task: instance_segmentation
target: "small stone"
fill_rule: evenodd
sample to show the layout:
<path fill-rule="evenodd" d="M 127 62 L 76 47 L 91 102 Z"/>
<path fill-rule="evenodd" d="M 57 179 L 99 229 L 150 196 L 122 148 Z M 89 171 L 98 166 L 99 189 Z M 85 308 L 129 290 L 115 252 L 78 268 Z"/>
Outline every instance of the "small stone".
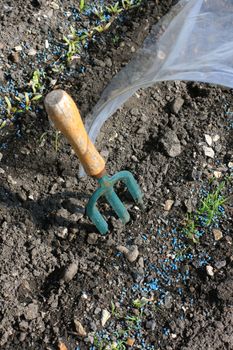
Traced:
<path fill-rule="evenodd" d="M 63 277 L 63 280 L 66 282 L 70 282 L 74 277 L 77 273 L 78 269 L 78 264 L 75 262 L 74 262 L 70 264 L 67 268 Z"/>
<path fill-rule="evenodd" d="M 25 307 L 24 315 L 27 321 L 28 320 L 32 320 L 37 318 L 38 316 L 38 305 L 34 303 L 29 304 L 26 308 Z"/>
<path fill-rule="evenodd" d="M 116 247 L 118 251 L 119 251 L 124 254 L 128 254 L 129 250 L 129 249 L 121 245 L 120 245 Z"/>
<path fill-rule="evenodd" d="M 168 156 L 173 157 L 180 155 L 181 151 L 181 145 L 179 140 L 175 132 L 174 131 L 169 129 L 166 133 L 161 140 L 162 146 L 163 144 L 164 149 L 168 155 Z"/>
<path fill-rule="evenodd" d="M 34 56 L 38 53 L 37 52 L 34 48 L 30 48 L 28 52 L 28 56 Z"/>
<path fill-rule="evenodd" d="M 135 341 L 135 339 L 133 338 L 128 338 L 126 344 L 130 347 L 132 347 L 134 345 Z"/>
<path fill-rule="evenodd" d="M 0 169 L 0 174 L 4 174 L 5 172 L 5 170 L 1 168 Z"/>
<path fill-rule="evenodd" d="M 126 255 L 126 257 L 128 260 L 128 261 L 132 262 L 136 261 L 139 255 L 138 247 L 135 245 L 131 247 L 129 251 Z"/>
<path fill-rule="evenodd" d="M 66 346 L 63 342 L 59 342 L 58 346 L 58 350 L 68 350 Z"/>
<path fill-rule="evenodd" d="M 127 248 L 123 246 L 118 246 L 117 249 L 118 250 L 123 253 L 129 262 L 133 262 L 136 261 L 139 255 L 138 247 L 135 245 L 134 245 L 130 247 L 130 249 Z"/>
<path fill-rule="evenodd" d="M 94 233 L 90 233 L 89 235 L 88 233 L 88 237 L 87 240 L 88 244 L 94 245 L 97 241 L 99 236 L 97 235 L 99 234 Z"/>
<path fill-rule="evenodd" d="M 18 63 L 20 61 L 20 57 L 18 52 L 14 52 L 12 53 L 11 53 L 9 57 L 12 62 L 14 63 Z"/>
<path fill-rule="evenodd" d="M 215 263 L 215 267 L 218 269 L 220 269 L 226 266 L 226 261 L 224 260 L 222 261 L 218 261 Z"/>
<path fill-rule="evenodd" d="M 103 328 L 109 319 L 110 319 L 111 315 L 107 309 L 105 309 L 102 311 L 101 324 Z"/>
<path fill-rule="evenodd" d="M 209 276 L 213 277 L 214 275 L 213 267 L 211 265 L 207 265 L 206 267 L 206 271 Z"/>
<path fill-rule="evenodd" d="M 212 146 L 213 141 L 211 136 L 207 134 L 203 135 L 205 136 L 205 140 L 208 145 L 208 146 Z"/>
<path fill-rule="evenodd" d="M 216 142 L 219 141 L 220 137 L 219 135 L 214 135 L 212 139 L 214 141 L 212 142 Z"/>
<path fill-rule="evenodd" d="M 222 239 L 223 235 L 221 231 L 218 229 L 213 229 L 214 240 L 215 239 L 217 241 L 221 239 Z"/>
<path fill-rule="evenodd" d="M 172 339 L 176 339 L 177 338 L 177 334 L 171 333 L 171 337 Z"/>
<path fill-rule="evenodd" d="M 207 157 L 212 158 L 214 158 L 215 154 L 214 150 L 210 147 L 204 146 L 203 147 L 204 153 Z"/>
<path fill-rule="evenodd" d="M 110 68 L 111 66 L 112 68 L 112 62 L 111 58 L 107 58 L 106 61 L 106 66 Z"/>
<path fill-rule="evenodd" d="M 166 211 L 170 211 L 174 203 L 174 200 L 172 200 L 168 199 L 168 201 L 167 199 L 164 206 L 164 210 Z"/>
<path fill-rule="evenodd" d="M 213 173 L 216 178 L 221 178 L 222 177 L 222 173 L 219 171 L 214 171 Z"/>
<path fill-rule="evenodd" d="M 78 320 L 74 319 L 74 323 L 77 334 L 81 337 L 85 337 L 87 334 L 84 328 L 80 322 Z"/>
<path fill-rule="evenodd" d="M 49 47 L 49 43 L 47 39 L 45 41 L 45 48 L 48 49 Z"/>
<path fill-rule="evenodd" d="M 171 107 L 171 112 L 177 114 L 178 114 L 183 105 L 185 101 L 180 97 L 178 97 L 172 102 Z"/>
<path fill-rule="evenodd" d="M 29 326 L 28 322 L 27 322 L 23 320 L 23 322 L 22 320 L 19 324 L 19 329 L 22 331 L 26 331 L 27 330 Z"/>
<path fill-rule="evenodd" d="M 22 46 L 20 45 L 19 45 L 14 48 L 16 52 L 19 52 L 23 50 Z"/>
<path fill-rule="evenodd" d="M 132 116 L 136 116 L 140 114 L 138 113 L 140 113 L 138 108 L 135 107 L 130 110 L 130 113 Z"/>
<path fill-rule="evenodd" d="M 65 239 L 67 237 L 68 233 L 68 229 L 65 227 L 66 228 L 61 227 L 55 232 L 56 236 L 58 236 L 60 238 Z"/>
<path fill-rule="evenodd" d="M 229 168 L 233 168 L 233 162 L 229 162 L 228 165 Z"/>
<path fill-rule="evenodd" d="M 2 159 L 3 157 L 3 155 L 0 151 L 0 163 Z"/>
<path fill-rule="evenodd" d="M 7 179 L 9 184 L 14 185 L 18 184 L 16 183 L 18 182 L 14 180 L 11 176 L 12 175 L 8 175 Z"/>
<path fill-rule="evenodd" d="M 55 10 L 59 10 L 59 8 L 60 8 L 58 4 L 54 2 L 51 2 L 50 7 L 51 5 L 51 8 Z"/>

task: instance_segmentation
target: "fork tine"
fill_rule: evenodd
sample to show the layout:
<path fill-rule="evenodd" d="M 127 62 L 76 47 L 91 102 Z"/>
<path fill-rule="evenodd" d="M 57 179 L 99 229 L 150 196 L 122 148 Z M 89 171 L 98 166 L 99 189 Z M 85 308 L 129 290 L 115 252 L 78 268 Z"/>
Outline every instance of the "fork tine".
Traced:
<path fill-rule="evenodd" d="M 86 212 L 87 216 L 91 219 L 92 223 L 96 226 L 99 232 L 103 235 L 105 235 L 108 231 L 108 225 L 104 218 L 100 213 L 96 205 L 97 202 L 99 198 L 103 195 L 106 190 L 103 188 L 98 188 L 93 194 L 90 198 L 86 207 Z"/>
<path fill-rule="evenodd" d="M 136 202 L 142 206 L 143 208 L 143 204 L 142 193 L 138 184 L 133 175 L 128 171 L 121 171 L 112 177 L 112 180 L 114 183 L 120 180 L 124 182 L 127 188 L 134 200 Z"/>
<path fill-rule="evenodd" d="M 114 188 L 109 188 L 109 189 L 105 194 L 105 196 L 108 202 L 112 208 L 116 213 L 120 219 L 121 219 L 124 224 L 128 222 L 130 220 L 130 216 L 127 210 L 121 201 L 118 196 L 113 189 Z"/>

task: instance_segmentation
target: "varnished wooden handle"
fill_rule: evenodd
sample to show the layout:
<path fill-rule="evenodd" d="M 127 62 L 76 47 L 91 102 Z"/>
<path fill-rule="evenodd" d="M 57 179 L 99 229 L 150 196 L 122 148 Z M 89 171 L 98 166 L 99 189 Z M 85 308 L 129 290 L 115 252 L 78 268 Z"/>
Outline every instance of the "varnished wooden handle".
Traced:
<path fill-rule="evenodd" d="M 79 158 L 87 174 L 97 178 L 102 177 L 105 172 L 105 162 L 89 138 L 83 124 L 78 108 L 73 100 L 65 91 L 61 90 L 54 90 L 47 95 L 45 99 L 45 107 L 49 117 L 53 123 L 57 130 L 61 131 L 62 133 L 67 139 L 73 148 L 75 152 Z"/>

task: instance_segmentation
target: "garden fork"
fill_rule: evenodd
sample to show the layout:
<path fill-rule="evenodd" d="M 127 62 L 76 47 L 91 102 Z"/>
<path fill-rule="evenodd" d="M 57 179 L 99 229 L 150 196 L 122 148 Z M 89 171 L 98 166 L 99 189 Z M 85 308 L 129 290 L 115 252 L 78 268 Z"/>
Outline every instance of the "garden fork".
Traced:
<path fill-rule="evenodd" d="M 133 198 L 139 205 L 143 206 L 142 195 L 140 188 L 132 174 L 128 171 L 120 171 L 111 177 L 107 175 L 105 167 L 105 162 L 89 138 L 83 124 L 78 108 L 72 98 L 63 90 L 54 90 L 47 95 L 45 99 L 45 106 L 49 117 L 55 126 L 68 140 L 82 164 L 87 174 L 97 179 L 99 186 L 97 190 L 92 195 L 86 207 L 86 213 L 101 234 L 103 235 L 108 232 L 108 224 L 97 208 L 97 202 L 101 197 L 105 197 L 107 201 L 124 224 L 126 224 L 130 219 L 130 215 L 114 190 L 114 186 L 117 182 L 121 181 L 125 184 Z"/>

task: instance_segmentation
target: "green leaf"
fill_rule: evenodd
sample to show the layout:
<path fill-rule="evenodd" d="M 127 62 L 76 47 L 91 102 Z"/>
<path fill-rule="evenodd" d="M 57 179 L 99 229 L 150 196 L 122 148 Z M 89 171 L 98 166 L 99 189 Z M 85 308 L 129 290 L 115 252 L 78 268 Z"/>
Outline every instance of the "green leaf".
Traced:
<path fill-rule="evenodd" d="M 34 96 L 31 100 L 32 101 L 36 101 L 40 100 L 43 96 L 44 95 L 38 95 Z"/>
<path fill-rule="evenodd" d="M 85 0 L 80 0 L 80 6 L 79 4 L 80 10 L 81 11 L 83 11 L 85 7 Z"/>

